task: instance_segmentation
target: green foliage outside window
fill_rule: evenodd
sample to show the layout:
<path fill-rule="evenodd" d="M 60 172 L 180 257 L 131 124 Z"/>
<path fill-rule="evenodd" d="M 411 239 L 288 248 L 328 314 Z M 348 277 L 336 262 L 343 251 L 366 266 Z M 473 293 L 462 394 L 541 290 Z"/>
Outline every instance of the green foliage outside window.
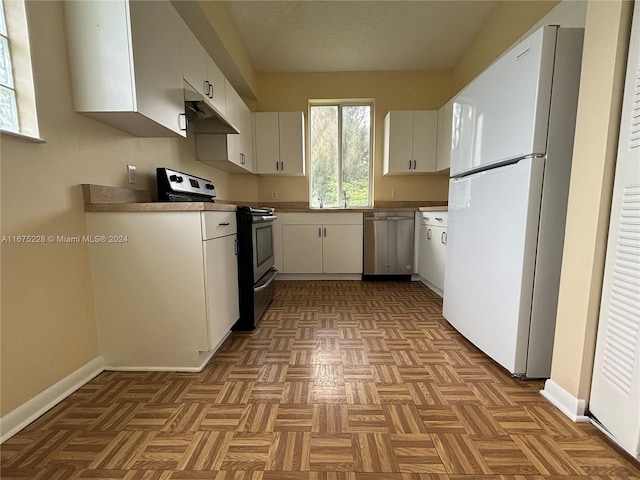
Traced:
<path fill-rule="evenodd" d="M 312 105 L 310 109 L 311 199 L 311 207 L 320 207 L 320 197 L 324 207 L 339 207 L 348 206 L 370 206 L 371 138 L 371 105 L 359 105 L 339 104 L 337 105 Z"/>

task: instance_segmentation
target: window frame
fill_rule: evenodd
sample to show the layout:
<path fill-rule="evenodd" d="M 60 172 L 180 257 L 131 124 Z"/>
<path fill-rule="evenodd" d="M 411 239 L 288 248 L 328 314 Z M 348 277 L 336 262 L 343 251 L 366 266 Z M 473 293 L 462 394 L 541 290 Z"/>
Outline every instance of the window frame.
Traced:
<path fill-rule="evenodd" d="M 313 107 L 331 107 L 333 106 L 338 108 L 338 167 L 339 171 L 338 186 L 338 205 L 334 207 L 323 207 L 330 209 L 340 208 L 344 209 L 343 203 L 344 203 L 342 183 L 343 177 L 343 149 L 343 139 L 342 130 L 343 126 L 342 113 L 343 107 L 356 106 L 368 106 L 370 109 L 370 125 L 369 140 L 368 191 L 367 205 L 351 205 L 347 204 L 346 208 L 369 208 L 373 206 L 374 191 L 373 178 L 374 172 L 373 165 L 374 161 L 375 129 L 375 103 L 373 99 L 366 98 L 364 99 L 319 99 L 309 100 L 308 107 L 308 116 L 309 120 L 308 124 L 309 152 L 309 204 L 310 208 L 320 208 L 313 206 L 313 194 L 312 185 L 313 177 L 311 144 L 312 144 L 311 134 L 312 130 L 311 121 L 312 118 L 311 111 Z"/>
<path fill-rule="evenodd" d="M 16 137 L 40 143 L 44 142 L 40 135 L 34 80 L 28 21 L 28 6 L 26 0 L 4 0 L 3 4 L 9 44 L 13 74 L 14 89 L 16 97 L 19 125 L 19 131 L 7 130 L 0 128 L 0 135 Z"/>
<path fill-rule="evenodd" d="M 16 119 L 16 129 L 6 130 L 13 133 L 19 133 L 21 124 L 17 96 L 15 77 L 14 72 L 11 40 L 9 36 L 9 31 L 5 6 L 6 0 L 0 0 L 0 25 L 4 26 L 0 30 L 0 36 L 6 43 L 8 62 L 8 73 L 10 78 L 8 83 L 0 83 L 0 86 L 13 93 L 13 112 L 12 112 Z"/>

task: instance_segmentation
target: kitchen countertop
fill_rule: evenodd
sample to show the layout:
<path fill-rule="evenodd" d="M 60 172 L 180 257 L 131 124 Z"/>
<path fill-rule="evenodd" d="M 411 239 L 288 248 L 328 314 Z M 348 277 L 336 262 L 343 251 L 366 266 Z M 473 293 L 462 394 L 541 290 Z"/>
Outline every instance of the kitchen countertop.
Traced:
<path fill-rule="evenodd" d="M 82 184 L 85 212 L 169 212 L 192 211 L 236 211 L 236 205 L 229 203 L 191 202 L 152 202 L 151 192 L 146 191 L 116 187 L 103 186 L 99 185 Z"/>
<path fill-rule="evenodd" d="M 358 213 L 376 211 L 417 211 L 423 208 L 430 210 L 447 209 L 446 202 L 412 201 L 381 201 L 376 203 L 374 207 L 359 207 L 337 208 L 310 208 L 307 202 L 240 202 L 241 204 L 256 207 L 265 207 L 274 208 L 277 212 L 286 213 L 338 213 L 342 212 L 349 213 Z"/>
<path fill-rule="evenodd" d="M 419 207 L 419 211 L 423 212 L 424 211 L 448 211 L 448 207 L 449 206 L 446 205 L 442 206 L 423 206 Z"/>
<path fill-rule="evenodd" d="M 447 207 L 446 202 L 438 201 L 379 201 L 372 207 L 328 208 L 310 208 L 307 202 L 240 202 L 234 203 L 225 201 L 207 202 L 153 202 L 151 192 L 126 188 L 115 187 L 87 184 L 82 184 L 85 212 L 169 212 L 192 211 L 235 211 L 238 204 L 256 207 L 268 207 L 282 213 L 358 213 L 374 211 L 446 211 Z"/>

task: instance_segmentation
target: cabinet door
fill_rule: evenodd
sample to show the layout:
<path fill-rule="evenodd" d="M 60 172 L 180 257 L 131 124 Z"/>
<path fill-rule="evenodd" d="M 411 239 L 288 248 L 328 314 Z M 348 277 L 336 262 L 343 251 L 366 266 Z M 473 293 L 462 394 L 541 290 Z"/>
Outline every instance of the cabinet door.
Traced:
<path fill-rule="evenodd" d="M 304 121 L 304 116 L 302 112 L 278 112 L 279 138 L 280 166 L 280 172 L 289 175 L 304 176 L 305 172 Z"/>
<path fill-rule="evenodd" d="M 209 349 L 214 349 L 222 340 L 239 317 L 238 289 L 237 278 L 237 260 L 235 252 L 236 235 L 229 235 L 209 240 L 204 242 L 206 286 L 208 317 Z"/>
<path fill-rule="evenodd" d="M 451 156 L 451 143 L 453 112 L 453 100 L 451 100 L 438 110 L 437 145 L 436 171 L 442 171 L 450 168 Z"/>
<path fill-rule="evenodd" d="M 280 169 L 279 165 L 280 155 L 279 121 L 277 112 L 256 112 L 254 115 L 254 125 L 255 129 L 254 133 L 256 158 L 256 169 L 258 174 L 274 174 L 279 173 Z"/>
<path fill-rule="evenodd" d="M 206 54 L 206 72 L 207 90 L 206 95 L 211 103 L 222 115 L 226 116 L 228 115 L 226 103 L 227 87 L 227 82 L 222 72 L 210 57 Z"/>
<path fill-rule="evenodd" d="M 323 225 L 323 244 L 322 248 L 323 256 L 323 273 L 362 273 L 363 269 L 363 225 Z"/>
<path fill-rule="evenodd" d="M 197 92 L 204 96 L 208 93 L 205 83 L 207 74 L 206 67 L 206 52 L 188 26 L 182 21 L 181 30 L 181 41 L 182 63 L 183 79 Z"/>
<path fill-rule="evenodd" d="M 384 145 L 384 174 L 393 173 L 408 173 L 412 170 L 413 152 L 413 111 L 390 111 L 385 118 Z"/>
<path fill-rule="evenodd" d="M 439 227 L 431 227 L 433 231 L 433 237 L 431 241 L 433 250 L 433 268 L 431 271 L 432 278 L 430 280 L 432 284 L 440 290 L 438 293 L 442 292 L 444 288 L 445 262 L 447 235 L 447 228 Z"/>
<path fill-rule="evenodd" d="M 241 152 L 243 156 L 243 166 L 247 171 L 253 173 L 255 170 L 254 155 L 254 151 L 253 117 L 252 113 L 244 103 L 241 106 Z"/>
<path fill-rule="evenodd" d="M 323 251 L 322 240 L 322 226 L 318 225 L 283 225 L 283 238 L 282 242 L 283 252 L 283 261 L 284 273 L 322 273 L 323 266 L 322 263 Z"/>
<path fill-rule="evenodd" d="M 181 18 L 169 2 L 129 2 L 131 21 L 131 34 L 133 49 L 133 60 L 135 72 L 137 111 L 157 123 L 182 136 L 186 136 L 186 125 L 182 123 L 184 119 L 184 104 L 181 45 Z"/>
<path fill-rule="evenodd" d="M 233 125 L 241 132 L 242 110 L 243 101 L 231 85 L 227 81 L 226 86 L 226 108 L 227 112 L 226 119 Z M 228 160 L 238 166 L 243 166 L 241 154 L 242 152 L 242 142 L 241 133 L 237 134 L 226 134 L 228 146 Z"/>
<path fill-rule="evenodd" d="M 437 140 L 437 125 L 438 115 L 436 110 L 422 110 L 413 112 L 413 158 L 414 162 L 412 172 L 415 173 L 422 173 L 433 172 L 436 170 Z"/>
<path fill-rule="evenodd" d="M 439 240 L 436 230 L 438 227 L 427 225 L 425 226 L 424 247 L 423 246 L 424 254 L 424 258 L 422 259 L 423 265 L 423 270 L 422 277 L 429 283 L 435 285 L 435 281 L 437 281 L 438 275 L 437 261 L 436 257 L 437 253 L 437 244 Z"/>
<path fill-rule="evenodd" d="M 418 247 L 418 269 L 417 273 L 423 278 L 426 279 L 428 274 L 428 268 L 429 262 L 427 261 L 428 255 L 428 249 L 429 243 L 427 237 L 427 226 L 422 222 L 422 218 L 420 216 L 420 223 L 418 224 L 419 234 Z"/>

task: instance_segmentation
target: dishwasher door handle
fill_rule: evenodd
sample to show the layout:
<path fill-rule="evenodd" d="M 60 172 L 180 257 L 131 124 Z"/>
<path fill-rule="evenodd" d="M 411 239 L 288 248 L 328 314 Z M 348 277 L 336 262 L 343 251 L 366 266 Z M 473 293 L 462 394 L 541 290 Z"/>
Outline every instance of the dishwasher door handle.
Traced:
<path fill-rule="evenodd" d="M 414 219 L 414 217 L 396 216 L 392 216 L 394 217 L 387 217 L 387 220 L 394 221 L 415 220 Z"/>
<path fill-rule="evenodd" d="M 389 217 L 364 217 L 364 220 L 367 221 L 386 221 L 390 219 Z"/>

